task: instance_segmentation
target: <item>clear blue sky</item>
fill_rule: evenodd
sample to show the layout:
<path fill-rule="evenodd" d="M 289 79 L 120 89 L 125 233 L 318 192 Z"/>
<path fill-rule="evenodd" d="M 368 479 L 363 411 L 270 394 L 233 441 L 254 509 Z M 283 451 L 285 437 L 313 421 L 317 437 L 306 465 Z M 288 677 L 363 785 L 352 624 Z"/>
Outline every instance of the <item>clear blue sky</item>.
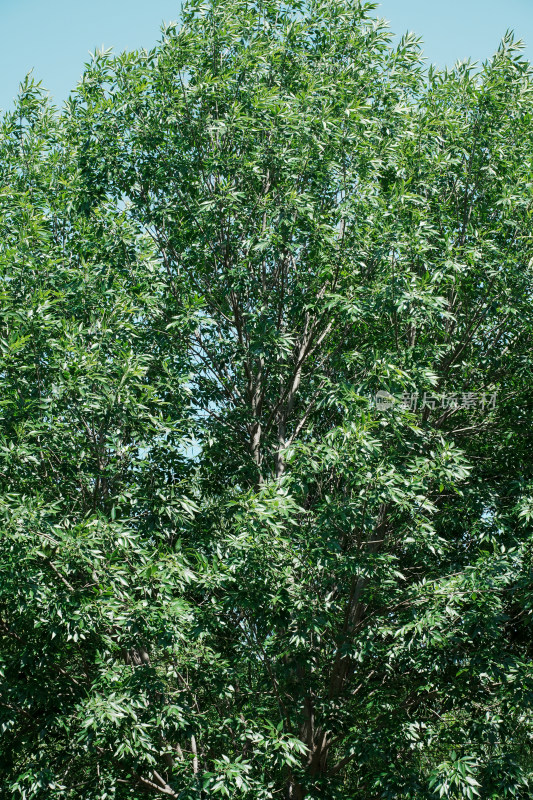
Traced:
<path fill-rule="evenodd" d="M 57 103 L 61 103 L 76 83 L 88 58 L 88 52 L 103 45 L 118 50 L 152 46 L 158 38 L 160 23 L 177 19 L 180 0 L 83 0 L 0 0 L 0 108 L 10 107 L 20 80 L 31 69 L 50 91 Z M 493 52 L 506 28 L 512 28 L 528 43 L 527 54 L 533 60 L 533 0 L 383 0 L 378 13 L 390 20 L 392 30 L 400 34 L 410 29 L 421 35 L 425 42 L 425 52 L 430 60 L 440 65 L 453 63 L 456 59 L 471 56 L 477 60 L 483 60 Z"/>

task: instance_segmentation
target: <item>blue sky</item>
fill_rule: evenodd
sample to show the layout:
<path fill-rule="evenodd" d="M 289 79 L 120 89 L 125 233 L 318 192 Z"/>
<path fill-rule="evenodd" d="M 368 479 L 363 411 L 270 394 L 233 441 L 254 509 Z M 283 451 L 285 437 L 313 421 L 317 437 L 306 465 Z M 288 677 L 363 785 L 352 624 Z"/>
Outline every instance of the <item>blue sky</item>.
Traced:
<path fill-rule="evenodd" d="M 77 81 L 90 51 L 103 45 L 118 50 L 152 46 L 158 38 L 160 23 L 177 19 L 179 4 L 176 0 L 97 0 L 90 1 L 71 0 L 0 0 L 0 108 L 10 108 L 20 80 L 31 68 L 60 104 Z M 430 60 L 440 65 L 453 63 L 456 59 L 471 56 L 477 60 L 483 60 L 493 52 L 506 29 L 511 27 L 528 43 L 527 54 L 533 59 L 533 0 L 387 0 L 383 0 L 378 13 L 390 20 L 392 30 L 400 34 L 410 29 L 421 35 L 425 42 L 425 52 Z"/>

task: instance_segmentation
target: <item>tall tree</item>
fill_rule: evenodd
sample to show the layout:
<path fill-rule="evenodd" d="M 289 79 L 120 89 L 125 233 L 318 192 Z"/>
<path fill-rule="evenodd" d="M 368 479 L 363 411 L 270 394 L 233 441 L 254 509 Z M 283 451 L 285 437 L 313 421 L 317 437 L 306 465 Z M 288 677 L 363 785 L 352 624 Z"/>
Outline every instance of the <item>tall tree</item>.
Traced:
<path fill-rule="evenodd" d="M 62 113 L 54 112 L 31 81 L 23 85 L 18 110 L 2 120 L 2 220 L 2 508 L 5 519 L 0 558 L 4 578 L 0 592 L 2 777 L 8 795 L 28 798 L 225 797 L 240 798 L 528 798 L 533 780 L 533 671 L 531 581 L 533 474 L 531 415 L 533 75 L 511 34 L 481 68 L 467 62 L 448 70 L 425 69 L 418 40 L 407 36 L 396 47 L 371 3 L 191 2 L 152 52 L 97 53 Z"/>

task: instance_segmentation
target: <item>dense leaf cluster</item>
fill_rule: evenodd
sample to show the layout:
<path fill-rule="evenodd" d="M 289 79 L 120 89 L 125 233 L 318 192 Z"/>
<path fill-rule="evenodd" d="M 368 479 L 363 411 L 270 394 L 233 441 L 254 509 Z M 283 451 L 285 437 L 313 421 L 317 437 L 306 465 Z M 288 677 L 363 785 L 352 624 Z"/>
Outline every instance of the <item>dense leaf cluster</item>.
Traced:
<path fill-rule="evenodd" d="M 57 112 L 30 77 L 22 85 L 16 109 L 0 119 L 0 796 L 25 800 L 138 800 L 146 796 L 259 800 L 528 798 L 533 788 L 533 428 L 533 238 L 533 73 L 509 33 L 492 59 L 480 67 L 465 62 L 445 71 L 424 68 L 418 40 L 408 35 L 396 46 L 369 2 L 212 0 L 190 4 L 150 52 L 96 53 L 64 109 Z M 399 399 L 377 403 L 379 391 Z"/>

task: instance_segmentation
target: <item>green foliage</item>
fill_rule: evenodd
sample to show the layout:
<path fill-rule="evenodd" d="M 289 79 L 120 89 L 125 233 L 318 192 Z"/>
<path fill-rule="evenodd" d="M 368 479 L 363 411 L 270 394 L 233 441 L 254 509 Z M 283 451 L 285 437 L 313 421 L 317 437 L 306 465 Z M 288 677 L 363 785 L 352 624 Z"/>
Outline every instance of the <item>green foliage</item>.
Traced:
<path fill-rule="evenodd" d="M 190 2 L 153 51 L 96 54 L 63 110 L 54 109 L 30 77 L 22 85 L 17 108 L 0 121 L 0 796 L 25 800 L 138 800 L 143 797 L 327 800 L 351 798 L 405 800 L 530 798 L 533 781 L 532 507 L 533 247 L 533 74 L 510 33 L 485 65 L 462 63 L 447 71 L 424 68 L 418 39 L 408 35 L 395 47 L 372 2 Z M 373 399 L 378 391 L 404 399 L 379 406 Z"/>

